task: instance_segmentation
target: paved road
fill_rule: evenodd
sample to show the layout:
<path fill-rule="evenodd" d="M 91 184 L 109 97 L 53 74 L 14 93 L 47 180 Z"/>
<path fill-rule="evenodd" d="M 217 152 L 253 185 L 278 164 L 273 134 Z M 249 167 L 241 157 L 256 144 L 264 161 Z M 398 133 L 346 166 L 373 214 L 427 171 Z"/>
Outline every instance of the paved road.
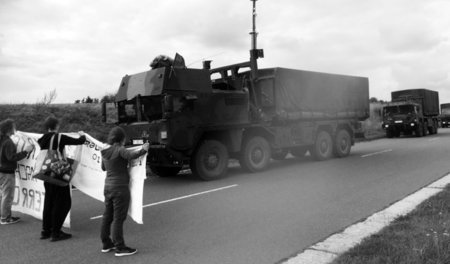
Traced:
<path fill-rule="evenodd" d="M 115 258 L 113 254 L 100 253 L 99 229 L 101 220 L 91 218 L 102 214 L 102 204 L 77 191 L 73 195 L 72 226 L 73 239 L 54 243 L 39 240 L 40 222 L 28 216 L 23 216 L 24 221 L 20 224 L 0 227 L 0 263 L 111 263 L 204 264 L 277 263 L 353 223 L 362 219 L 432 182 L 450 171 L 450 129 L 441 129 L 438 135 L 416 138 L 381 139 L 356 144 L 348 158 L 317 162 L 307 157 L 300 159 L 291 158 L 280 162 L 273 162 L 267 171 L 256 174 L 246 174 L 237 167 L 232 167 L 227 178 L 212 182 L 199 182 L 189 174 L 171 178 L 151 178 L 146 181 L 144 199 L 144 225 L 138 225 L 128 220 L 125 226 L 125 237 L 128 245 L 138 248 L 139 254 L 121 259 Z"/>

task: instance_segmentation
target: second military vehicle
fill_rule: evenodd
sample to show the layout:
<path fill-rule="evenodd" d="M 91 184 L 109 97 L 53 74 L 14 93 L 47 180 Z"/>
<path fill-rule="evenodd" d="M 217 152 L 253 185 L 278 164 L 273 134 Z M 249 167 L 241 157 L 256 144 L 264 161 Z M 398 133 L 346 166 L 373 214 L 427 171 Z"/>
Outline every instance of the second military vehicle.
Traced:
<path fill-rule="evenodd" d="M 402 134 L 407 135 L 413 135 L 420 137 L 430 134 L 436 134 L 438 130 L 439 102 L 439 92 L 426 89 L 409 89 L 405 90 L 395 91 L 391 93 L 391 102 L 384 106 L 383 111 L 383 128 L 385 129 L 387 138 L 398 137 Z"/>
<path fill-rule="evenodd" d="M 450 103 L 445 103 L 447 104 L 441 104 L 441 113 L 440 117 L 441 125 L 443 128 L 447 128 L 450 127 Z"/>

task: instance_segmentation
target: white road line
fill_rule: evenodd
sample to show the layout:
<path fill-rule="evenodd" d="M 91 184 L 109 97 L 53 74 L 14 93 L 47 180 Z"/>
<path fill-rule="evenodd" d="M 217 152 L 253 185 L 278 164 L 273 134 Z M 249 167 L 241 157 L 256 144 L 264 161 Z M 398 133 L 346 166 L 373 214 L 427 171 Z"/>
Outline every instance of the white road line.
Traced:
<path fill-rule="evenodd" d="M 429 142 L 438 140 L 440 138 L 435 137 L 435 138 L 428 139 Z"/>
<path fill-rule="evenodd" d="M 376 152 L 363 155 L 360 157 L 364 158 L 372 156 L 381 154 L 393 151 L 392 149 L 388 149 L 384 150 Z"/>
<path fill-rule="evenodd" d="M 143 208 L 154 206 L 158 205 L 172 202 L 180 200 L 197 196 L 210 193 L 219 191 L 235 187 L 239 186 L 236 184 L 228 186 L 227 186 L 210 190 L 192 194 L 175 198 L 158 202 L 145 205 L 143 205 Z M 102 215 L 98 215 L 100 216 L 91 217 L 90 219 L 92 220 L 102 218 Z"/>
<path fill-rule="evenodd" d="M 366 238 L 377 233 L 385 227 L 391 224 L 397 218 L 408 214 L 424 201 L 442 191 L 450 182 L 450 174 L 447 175 L 438 180 L 395 203 L 383 210 L 376 213 L 362 221 L 348 227 L 341 232 L 333 234 L 324 240 L 309 247 L 295 256 L 282 263 L 283 264 L 330 264 L 340 255 L 346 252 L 355 246 L 359 244 Z"/>

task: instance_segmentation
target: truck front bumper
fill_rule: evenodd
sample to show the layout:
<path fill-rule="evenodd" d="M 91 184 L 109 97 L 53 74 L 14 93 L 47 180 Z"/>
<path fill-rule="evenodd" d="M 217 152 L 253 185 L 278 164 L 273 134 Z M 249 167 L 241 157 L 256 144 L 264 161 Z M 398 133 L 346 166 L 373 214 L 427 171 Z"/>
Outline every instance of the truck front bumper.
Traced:
<path fill-rule="evenodd" d="M 173 166 L 174 167 L 178 167 L 183 165 L 183 160 L 180 156 L 175 153 L 173 153 L 168 149 L 166 145 L 160 144 L 156 144 L 158 145 L 150 145 L 149 151 L 148 152 L 147 161 L 150 165 L 161 166 L 169 167 Z"/>

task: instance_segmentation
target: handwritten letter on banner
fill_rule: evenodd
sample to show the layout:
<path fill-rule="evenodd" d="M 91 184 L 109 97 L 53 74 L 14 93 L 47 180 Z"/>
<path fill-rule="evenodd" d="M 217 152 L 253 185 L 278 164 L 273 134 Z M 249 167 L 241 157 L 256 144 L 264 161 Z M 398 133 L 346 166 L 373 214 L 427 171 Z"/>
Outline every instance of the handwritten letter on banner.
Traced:
<path fill-rule="evenodd" d="M 36 159 L 40 150 L 37 140 L 43 135 L 38 134 L 18 132 L 14 135 L 13 140 L 17 145 L 18 151 L 23 150 L 27 145 L 31 144 L 35 146 L 35 150 L 26 158 L 19 162 L 16 172 L 16 183 L 15 196 L 13 204 L 13 210 L 28 214 L 38 219 L 42 219 L 42 213 L 44 205 L 45 189 L 42 181 L 31 178 L 35 169 Z M 103 191 L 106 172 L 101 170 L 101 151 L 104 146 L 104 144 L 88 135 L 86 135 L 87 141 L 84 145 L 76 146 L 66 146 L 66 156 L 75 160 L 73 165 L 74 175 L 71 183 L 84 193 L 100 201 L 104 201 Z M 129 170 L 130 174 L 130 186 L 131 200 L 128 214 L 138 223 L 142 224 L 142 211 L 143 189 L 144 181 L 146 177 L 146 155 L 131 162 Z M 70 227 L 70 213 L 64 224 L 65 227 Z M 70 133 L 67 136 L 78 137 L 78 134 Z M 135 147 L 136 150 L 141 147 Z"/>

